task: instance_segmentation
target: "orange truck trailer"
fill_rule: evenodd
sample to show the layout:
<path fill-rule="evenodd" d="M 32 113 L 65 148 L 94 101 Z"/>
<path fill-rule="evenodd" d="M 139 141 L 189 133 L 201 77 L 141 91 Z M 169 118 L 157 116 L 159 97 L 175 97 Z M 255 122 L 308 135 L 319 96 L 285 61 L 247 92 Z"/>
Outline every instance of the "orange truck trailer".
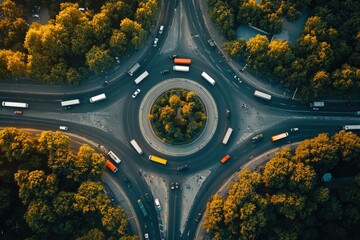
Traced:
<path fill-rule="evenodd" d="M 174 58 L 174 64 L 177 65 L 190 65 L 191 63 L 191 59 L 183 58 Z"/>
<path fill-rule="evenodd" d="M 114 173 L 118 171 L 117 167 L 112 163 L 108 160 L 106 161 L 106 165 L 111 171 L 115 172 Z"/>
<path fill-rule="evenodd" d="M 230 159 L 230 155 L 226 155 L 219 161 L 223 164 L 229 160 Z"/>

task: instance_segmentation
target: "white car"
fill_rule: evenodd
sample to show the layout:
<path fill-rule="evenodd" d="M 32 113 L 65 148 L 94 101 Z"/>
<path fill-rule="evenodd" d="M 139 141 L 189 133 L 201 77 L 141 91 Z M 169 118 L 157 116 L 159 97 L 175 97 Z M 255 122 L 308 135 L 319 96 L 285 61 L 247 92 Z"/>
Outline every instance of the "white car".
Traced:
<path fill-rule="evenodd" d="M 59 129 L 63 131 L 67 131 L 68 129 L 68 127 L 66 126 L 59 126 Z"/>
<path fill-rule="evenodd" d="M 149 234 L 147 233 L 144 234 L 144 239 L 147 240 L 149 240 Z"/>
<path fill-rule="evenodd" d="M 158 41 L 160 39 L 156 38 L 155 38 L 153 43 L 153 47 L 157 47 Z"/>
<path fill-rule="evenodd" d="M 159 34 L 161 35 L 163 33 L 164 27 L 162 24 L 159 29 Z"/>
<path fill-rule="evenodd" d="M 162 209 L 160 204 L 159 199 L 155 199 L 156 210 L 157 209 L 158 211 L 162 211 L 160 210 Z"/>
<path fill-rule="evenodd" d="M 138 94 L 139 94 L 141 90 L 139 89 L 138 89 L 132 94 L 132 98 L 136 98 Z"/>
<path fill-rule="evenodd" d="M 290 129 L 292 133 L 293 132 L 299 131 L 299 128 L 292 128 Z"/>

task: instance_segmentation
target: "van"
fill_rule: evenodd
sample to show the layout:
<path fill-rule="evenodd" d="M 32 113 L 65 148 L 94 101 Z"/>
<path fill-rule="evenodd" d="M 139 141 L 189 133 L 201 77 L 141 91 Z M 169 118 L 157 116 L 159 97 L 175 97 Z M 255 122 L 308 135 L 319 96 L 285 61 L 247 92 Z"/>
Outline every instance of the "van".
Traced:
<path fill-rule="evenodd" d="M 159 33 L 160 35 L 163 34 L 164 26 L 162 24 L 159 29 Z"/>
<path fill-rule="evenodd" d="M 161 211 L 161 206 L 159 200 L 160 199 L 155 199 L 155 205 L 157 210 L 160 211 Z"/>
<path fill-rule="evenodd" d="M 60 126 L 59 129 L 63 131 L 67 131 L 68 129 L 68 127 L 66 126 Z"/>

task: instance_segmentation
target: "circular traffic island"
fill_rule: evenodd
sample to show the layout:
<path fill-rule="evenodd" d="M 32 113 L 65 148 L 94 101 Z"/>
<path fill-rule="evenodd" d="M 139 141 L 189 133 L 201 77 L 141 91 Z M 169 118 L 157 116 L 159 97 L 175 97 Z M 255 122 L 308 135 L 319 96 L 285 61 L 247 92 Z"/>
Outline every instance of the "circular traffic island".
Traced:
<path fill-rule="evenodd" d="M 161 140 L 163 142 L 170 144 L 179 145 L 191 143 L 201 134 L 205 126 L 207 118 L 205 106 L 200 97 L 190 90 L 178 88 L 179 89 L 170 89 L 161 94 L 155 101 L 152 106 L 148 117 L 151 123 L 152 128 L 154 132 Z"/>
<path fill-rule="evenodd" d="M 152 87 L 146 94 L 141 102 L 139 110 L 139 124 L 140 130 L 144 138 L 153 149 L 166 155 L 173 156 L 186 156 L 195 153 L 205 147 L 210 141 L 214 135 L 218 124 L 218 112 L 216 104 L 213 98 L 208 90 L 200 84 L 192 80 L 180 78 L 170 79 L 161 82 Z"/>

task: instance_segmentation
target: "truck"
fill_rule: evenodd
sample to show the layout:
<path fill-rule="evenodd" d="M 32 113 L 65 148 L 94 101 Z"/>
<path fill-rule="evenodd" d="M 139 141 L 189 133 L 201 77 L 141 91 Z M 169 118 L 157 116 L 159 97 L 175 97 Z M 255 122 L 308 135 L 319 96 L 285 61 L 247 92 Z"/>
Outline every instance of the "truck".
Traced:
<path fill-rule="evenodd" d="M 143 152 L 143 151 L 138 144 L 135 139 L 134 139 L 130 141 L 131 144 L 137 152 L 141 155 Z"/>
<path fill-rule="evenodd" d="M 150 160 L 157 163 L 164 165 L 168 164 L 167 163 L 167 160 L 153 155 L 149 155 L 149 160 Z"/>
<path fill-rule="evenodd" d="M 68 107 L 74 105 L 80 104 L 80 100 L 78 99 L 75 99 L 71 100 L 61 101 L 61 106 L 64 107 Z"/>
<path fill-rule="evenodd" d="M 269 101 L 271 100 L 271 95 L 267 94 L 257 90 L 255 90 L 254 95 L 255 96 L 263 99 Z"/>
<path fill-rule="evenodd" d="M 134 76 L 132 75 L 140 68 L 140 64 L 139 63 L 135 63 L 128 71 L 128 73 L 130 76 Z"/>
<path fill-rule="evenodd" d="M 174 64 L 177 65 L 190 65 L 191 63 L 191 59 L 185 58 L 174 58 Z"/>
<path fill-rule="evenodd" d="M 189 66 L 184 66 L 174 65 L 173 68 L 174 71 L 185 72 L 189 72 L 190 69 Z"/>
<path fill-rule="evenodd" d="M 106 93 L 103 93 L 92 97 L 89 99 L 90 103 L 93 103 L 104 100 L 107 98 L 105 94 Z"/>
<path fill-rule="evenodd" d="M 28 104 L 27 103 L 15 102 L 11 102 L 3 101 L 2 104 L 2 106 L 7 107 L 22 108 L 28 108 Z"/>
<path fill-rule="evenodd" d="M 227 144 L 228 141 L 233 131 L 233 129 L 229 127 L 227 130 L 225 135 L 222 141 L 222 144 L 225 144 L 223 145 Z"/>
<path fill-rule="evenodd" d="M 146 71 L 144 71 L 141 75 L 134 80 L 135 83 L 138 84 L 148 76 L 150 74 Z"/>
<path fill-rule="evenodd" d="M 225 155 L 220 161 L 222 164 L 226 163 L 230 158 L 230 157 L 229 153 L 228 155 Z"/>
<path fill-rule="evenodd" d="M 201 76 L 212 85 L 215 85 L 216 82 L 215 81 L 210 75 L 205 72 L 202 72 Z"/>
<path fill-rule="evenodd" d="M 137 202 L 141 211 L 142 212 L 144 217 L 147 217 L 148 214 L 140 198 L 139 200 L 138 198 Z"/>
<path fill-rule="evenodd" d="M 346 125 L 342 128 L 345 130 L 360 130 L 360 125 Z"/>
<path fill-rule="evenodd" d="M 113 173 L 114 171 L 114 173 L 118 171 L 117 167 L 112 163 L 108 160 L 106 161 L 106 165 Z"/>
<path fill-rule="evenodd" d="M 274 142 L 284 138 L 288 137 L 289 133 L 288 135 L 288 132 L 284 132 L 286 133 L 282 133 L 271 137 L 271 140 Z"/>
<path fill-rule="evenodd" d="M 108 156 L 112 159 L 117 163 L 119 163 L 117 164 L 121 163 L 121 160 L 114 152 L 110 151 L 108 152 Z"/>
<path fill-rule="evenodd" d="M 315 101 L 310 103 L 310 107 L 316 107 L 314 108 L 320 107 L 324 107 L 324 105 L 325 105 L 323 101 Z"/>

